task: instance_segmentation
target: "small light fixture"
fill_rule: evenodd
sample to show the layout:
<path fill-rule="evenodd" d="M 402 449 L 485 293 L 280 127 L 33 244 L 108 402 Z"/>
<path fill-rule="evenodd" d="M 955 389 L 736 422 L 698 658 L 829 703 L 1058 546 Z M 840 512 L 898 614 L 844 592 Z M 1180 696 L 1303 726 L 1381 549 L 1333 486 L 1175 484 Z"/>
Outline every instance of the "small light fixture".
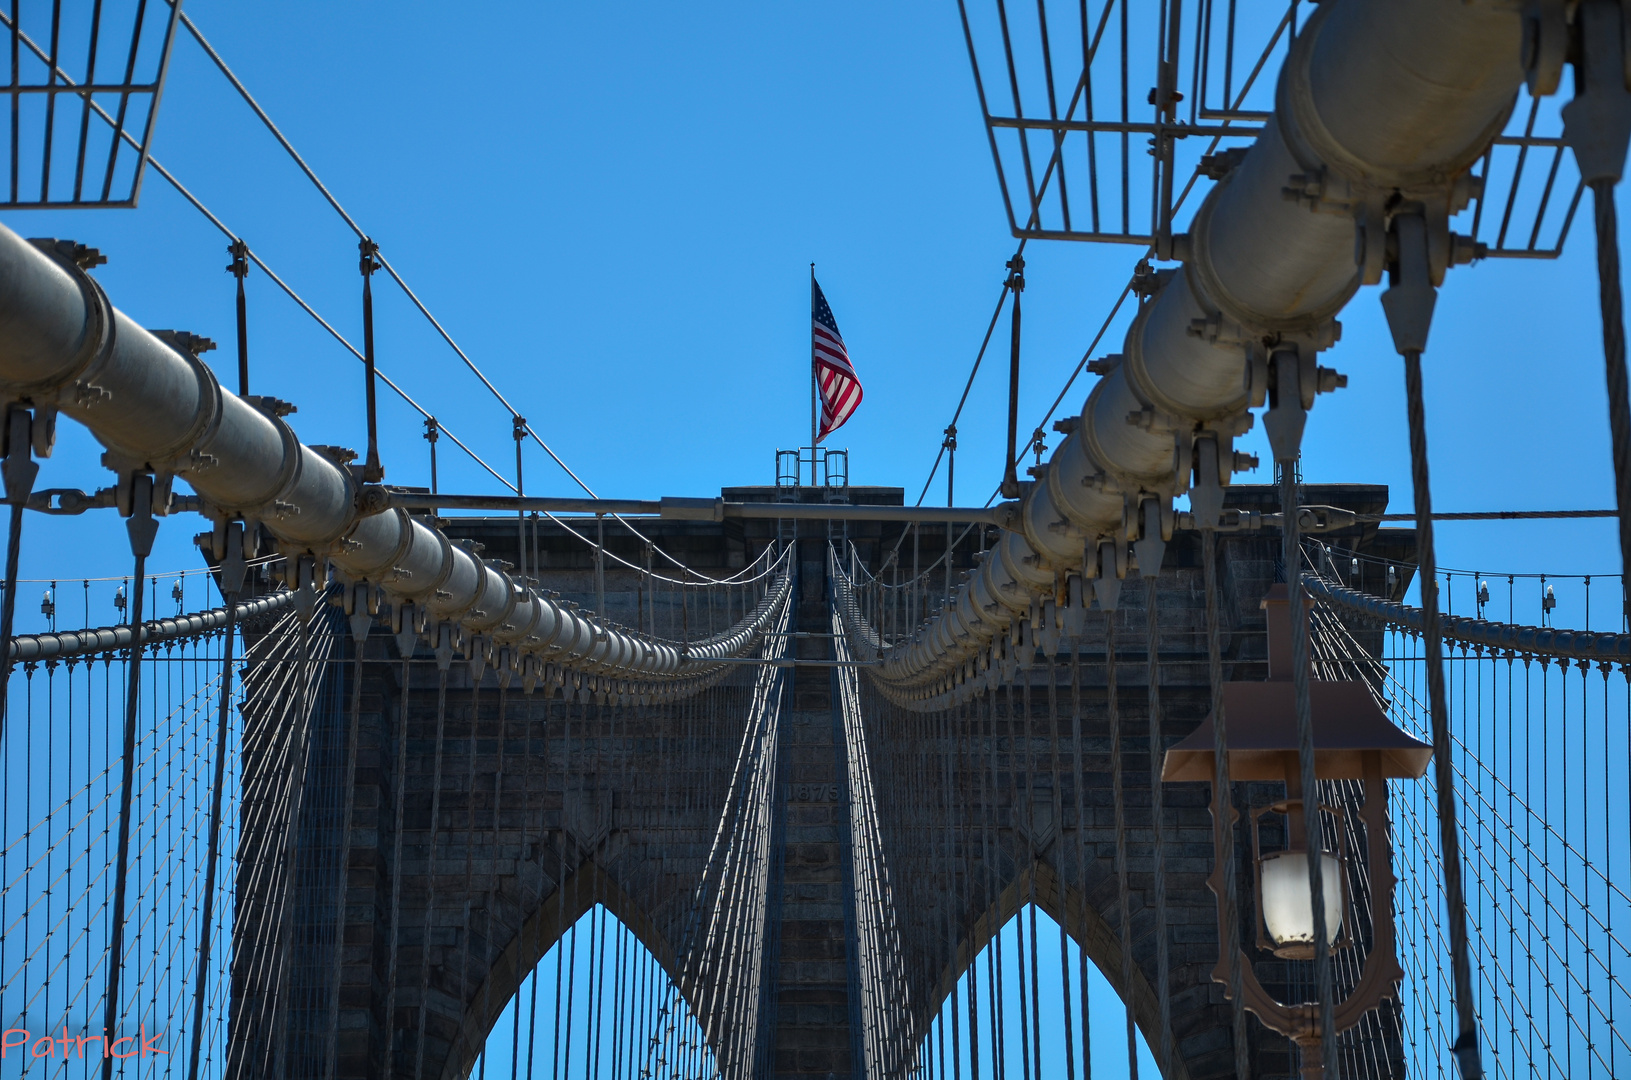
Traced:
<path fill-rule="evenodd" d="M 1311 960 L 1315 954 L 1315 932 L 1306 843 L 1265 854 L 1261 847 L 1261 821 L 1271 813 L 1288 818 L 1288 832 L 1294 831 L 1289 822 L 1302 817 L 1301 801 L 1286 800 L 1253 813 L 1253 850 L 1261 912 L 1259 946 L 1284 959 Z M 1348 905 L 1346 839 L 1340 827 L 1337 831 L 1338 851 L 1322 850 L 1321 858 L 1326 924 L 1333 951 L 1344 944 L 1345 912 Z M 1339 807 L 1322 806 L 1321 810 L 1341 812 Z"/>
<path fill-rule="evenodd" d="M 1389 779 L 1421 779 L 1430 763 L 1432 748 L 1392 724 L 1366 682 L 1309 679 L 1316 779 L 1360 781 L 1364 801 L 1355 814 L 1364 831 L 1364 875 L 1354 873 L 1354 854 L 1347 849 L 1349 807 L 1317 803 L 1315 794 L 1302 791 L 1291 658 L 1291 617 L 1287 586 L 1274 585 L 1262 602 L 1268 620 L 1268 681 L 1223 683 L 1230 781 L 1282 782 L 1287 797 L 1250 810 L 1258 947 L 1286 961 L 1313 960 L 1315 947 L 1305 805 L 1313 804 L 1323 816 L 1321 834 L 1335 841 L 1319 855 L 1330 949 L 1366 947 L 1360 977 L 1344 999 L 1334 1003 L 1333 1020 L 1336 1033 L 1357 1025 L 1364 1014 L 1396 994 L 1395 985 L 1405 975 L 1397 959 L 1392 870 L 1386 805 Z M 1271 1029 L 1300 1044 L 1305 1078 L 1319 1076 L 1320 1018 L 1316 1003 L 1281 1003 L 1266 990 L 1243 949 L 1240 959 L 1245 1007 Z M 1214 717 L 1209 715 L 1193 733 L 1167 751 L 1163 767 L 1163 782 L 1214 781 Z M 1218 898 L 1220 927 L 1224 925 L 1226 885 L 1235 868 L 1224 864 L 1218 849 L 1209 883 Z M 1270 817 L 1284 818 L 1284 847 L 1264 853 L 1262 823 Z M 1237 816 L 1227 793 L 1214 786 L 1211 807 L 1215 821 L 1233 822 Z M 1229 961 L 1226 936 L 1220 933 L 1216 980 L 1227 984 Z M 1368 904 L 1359 904 L 1351 889 L 1368 881 Z M 1368 907 L 1368 920 L 1354 916 Z"/>

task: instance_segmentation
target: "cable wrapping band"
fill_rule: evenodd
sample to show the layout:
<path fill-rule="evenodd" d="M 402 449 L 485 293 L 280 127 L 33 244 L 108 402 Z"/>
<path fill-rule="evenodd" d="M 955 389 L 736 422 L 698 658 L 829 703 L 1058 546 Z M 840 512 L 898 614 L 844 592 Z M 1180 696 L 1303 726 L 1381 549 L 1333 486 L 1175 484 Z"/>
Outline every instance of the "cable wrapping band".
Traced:
<path fill-rule="evenodd" d="M 1443 639 L 1461 644 L 1544 657 L 1631 664 L 1631 635 L 1516 625 L 1471 618 L 1440 615 Z M 1305 574 L 1302 582 L 1310 594 L 1345 609 L 1400 627 L 1419 632 L 1423 630 L 1423 611 L 1419 608 L 1389 601 Z"/>
<path fill-rule="evenodd" d="M 78 655 L 97 654 L 130 648 L 133 641 L 132 626 L 125 625 L 15 637 L 10 643 L 9 660 L 24 662 Z M 225 627 L 228 622 L 228 612 L 225 606 L 188 615 L 143 622 L 142 642 L 144 646 L 194 637 Z M 280 591 L 237 604 L 237 619 L 240 623 L 279 612 L 290 605 L 296 596 L 295 590 Z"/>

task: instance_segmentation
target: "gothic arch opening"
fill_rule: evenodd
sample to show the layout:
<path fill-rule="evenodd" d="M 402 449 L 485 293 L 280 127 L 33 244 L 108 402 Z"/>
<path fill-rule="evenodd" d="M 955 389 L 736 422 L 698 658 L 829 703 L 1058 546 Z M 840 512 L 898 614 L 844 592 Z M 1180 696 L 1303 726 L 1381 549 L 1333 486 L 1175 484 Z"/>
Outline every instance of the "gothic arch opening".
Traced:
<path fill-rule="evenodd" d="M 932 1014 L 919 1047 L 918 1066 L 928 1080 L 966 1076 L 1119 1076 L 1129 1074 L 1129 1019 L 1124 992 L 1132 999 L 1131 1051 L 1137 1055 L 1140 1076 L 1162 1076 L 1147 1040 L 1158 1028 L 1155 988 L 1135 963 L 1130 987 L 1123 988 L 1118 930 L 1060 881 L 1049 864 L 1039 861 L 1022 871 L 963 935 L 954 962 L 934 989 Z M 1169 1077 L 1177 1080 L 1189 1074 L 1174 1046 Z"/>
<path fill-rule="evenodd" d="M 483 1046 L 467 1075 L 500 1078 L 612 1077 L 621 1080 L 708 1080 L 719 1075 L 713 1051 L 687 1000 L 670 974 L 668 966 L 636 931 L 619 918 L 606 903 L 594 899 L 523 976 L 494 1021 Z"/>
<path fill-rule="evenodd" d="M 938 1009 L 931 1018 L 919 1048 L 918 1073 L 927 1080 L 1001 1076 L 1112 1077 L 1131 1075 L 1129 1053 L 1136 1054 L 1139 1076 L 1162 1076 L 1140 1026 L 1130 1023 L 1122 997 L 1091 948 L 1084 948 L 1075 932 L 1051 916 L 1038 898 L 1033 903 L 1028 887 L 1012 889 L 1013 905 L 1000 904 L 981 921 L 996 930 L 984 929 L 967 943 L 979 951 L 942 985 Z"/>

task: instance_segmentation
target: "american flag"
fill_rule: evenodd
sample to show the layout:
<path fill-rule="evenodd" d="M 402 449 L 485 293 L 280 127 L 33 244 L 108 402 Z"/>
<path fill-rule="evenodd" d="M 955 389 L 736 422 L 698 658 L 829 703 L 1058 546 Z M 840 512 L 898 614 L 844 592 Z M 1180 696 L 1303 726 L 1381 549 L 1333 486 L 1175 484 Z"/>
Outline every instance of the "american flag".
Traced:
<path fill-rule="evenodd" d="M 831 310 L 819 286 L 812 276 L 812 355 L 822 406 L 818 442 L 847 421 L 862 401 L 862 388 L 848 355 Z"/>

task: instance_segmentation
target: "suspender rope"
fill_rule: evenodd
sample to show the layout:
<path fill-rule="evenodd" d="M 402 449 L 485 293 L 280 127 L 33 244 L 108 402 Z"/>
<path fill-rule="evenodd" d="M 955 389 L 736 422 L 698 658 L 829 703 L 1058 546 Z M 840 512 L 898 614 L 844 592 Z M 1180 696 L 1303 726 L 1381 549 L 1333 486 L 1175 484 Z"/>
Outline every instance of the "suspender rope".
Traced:
<path fill-rule="evenodd" d="M 966 886 L 969 900 L 975 902 L 974 873 L 977 865 L 982 871 L 988 865 L 984 855 L 984 769 L 980 767 L 982 748 L 981 729 L 982 699 L 989 700 L 990 691 L 965 706 L 966 725 L 962 748 L 965 781 L 972 786 L 977 782 L 981 799 L 977 805 L 965 807 L 964 853 Z M 969 963 L 966 970 L 970 1080 L 980 1080 L 978 973 L 977 957 L 972 954 L 972 939 L 971 935 Z M 974 845 L 974 809 L 980 808 L 982 821 L 980 828 L 981 849 L 977 858 Z M 973 911 L 981 912 L 987 905 L 980 904 Z M 978 929 L 978 915 L 973 929 Z"/>
<path fill-rule="evenodd" d="M 1613 461 L 1622 557 L 1622 610 L 1631 615 L 1631 599 L 1625 592 L 1625 575 L 1631 572 L 1631 404 L 1628 400 L 1628 381 L 1618 241 L 1617 215 L 1613 180 L 1599 179 L 1591 183 L 1594 199 L 1600 298 Z"/>
<path fill-rule="evenodd" d="M 331 998 L 328 1010 L 324 1077 L 332 1077 L 337 1070 L 339 1017 L 351 850 L 351 836 L 354 819 L 355 793 L 364 657 L 368 632 L 364 622 L 361 634 L 353 633 L 354 655 L 344 778 L 344 803 L 338 861 L 335 903 L 336 929 L 331 971 Z M 363 588 L 358 586 L 355 604 L 366 605 L 367 601 Z"/>
<path fill-rule="evenodd" d="M 479 696 L 482 679 L 481 675 L 473 670 L 467 749 L 467 774 L 465 790 L 466 805 L 465 876 L 463 887 L 465 897 L 462 925 L 462 955 L 459 965 L 459 1004 L 465 1006 L 468 990 L 467 983 L 474 945 L 473 918 L 475 913 L 473 880 L 476 826 L 476 763 L 479 722 Z M 468 1039 L 462 1026 L 454 1035 L 459 1042 Z M 482 1051 L 482 1045 L 470 1046 L 472 1052 L 479 1055 Z M 484 913 L 486 918 L 491 919 L 492 908 L 488 906 Z M 477 1021 L 485 1024 L 485 1015 Z"/>
<path fill-rule="evenodd" d="M 234 239 L 227 249 L 233 260 L 226 269 L 236 278 L 236 321 L 238 377 L 239 395 L 246 398 L 249 394 L 249 365 L 245 281 L 249 266 L 247 244 L 241 239 Z"/>
<path fill-rule="evenodd" d="M 1082 731 L 1081 658 L 1081 638 L 1072 639 L 1071 656 L 1071 699 L 1073 755 L 1072 767 L 1074 798 L 1077 822 L 1079 895 L 1085 908 L 1087 902 L 1087 805 L 1084 792 L 1085 778 Z M 1080 1015 L 1082 1031 L 1082 1056 L 1084 1080 L 1092 1080 L 1092 1060 L 1090 990 L 1086 947 L 1079 947 L 1077 952 L 1080 993 Z"/>
<path fill-rule="evenodd" d="M 205 872 L 202 882 L 203 891 L 198 962 L 193 1009 L 192 1036 L 188 1068 L 188 1080 L 197 1080 L 209 969 L 213 915 L 230 719 L 237 604 L 242 585 L 243 565 L 240 542 L 238 551 L 233 550 L 230 538 L 227 557 L 222 563 L 223 602 L 227 610 L 221 667 L 217 734 Z M 240 526 L 232 525 L 230 535 L 241 536 Z"/>
<path fill-rule="evenodd" d="M 1436 569 L 1420 358 L 1420 350 L 1409 350 L 1404 354 L 1420 582 L 1422 597 L 1424 654 L 1432 728 L 1435 779 L 1447 917 L 1450 941 L 1454 998 L 1458 1029 L 1454 1048 L 1463 1080 L 1475 1080 L 1483 1075 L 1472 986 L 1452 754 L 1448 720 L 1443 651 L 1436 583 Z"/>
<path fill-rule="evenodd" d="M 1158 579 L 1152 567 L 1146 579 L 1149 750 L 1153 851 L 1153 871 L 1157 958 L 1156 962 L 1159 1017 L 1158 1043 L 1155 1054 L 1162 1076 L 1171 1075 L 1171 1038 L 1170 965 L 1166 888 L 1166 863 L 1163 790 L 1161 777 L 1163 748 L 1160 690 L 1157 589 Z"/>
<path fill-rule="evenodd" d="M 393 786 L 394 819 L 391 861 L 390 865 L 391 885 L 384 1024 L 386 1035 L 382 1076 L 389 1080 L 395 1076 L 393 1061 L 397 1039 L 395 1018 L 401 925 L 402 860 L 404 823 L 408 714 L 410 682 L 410 663 L 413 649 L 410 645 L 402 657 Z M 413 619 L 412 611 L 403 611 L 402 618 Z"/>
<path fill-rule="evenodd" d="M 1020 384 L 1021 296 L 1025 286 L 1023 257 L 1017 252 L 1007 265 L 1011 273 L 1006 283 L 1013 296 L 1013 305 L 1011 313 L 1011 336 L 1007 430 L 1007 455 L 1005 472 L 999 489 L 1004 498 L 1015 498 L 1021 494 L 1017 474 L 1018 455 L 1017 440 L 1018 399 Z"/>
<path fill-rule="evenodd" d="M 505 776 L 507 733 L 507 703 L 508 689 L 513 676 L 509 670 L 501 669 L 499 673 L 499 686 L 497 736 L 497 761 L 493 779 L 492 826 L 490 837 L 491 850 L 495 861 L 501 848 L 500 814 L 503 803 L 503 783 Z M 485 908 L 487 948 L 489 952 L 494 935 L 492 929 L 498 897 L 499 880 L 496 867 L 490 872 Z M 483 981 L 483 994 L 480 1021 L 485 1025 L 490 1012 L 493 980 L 490 975 Z M 518 975 L 514 1002 L 517 1023 L 519 1018 L 522 977 Z M 481 1055 L 481 1076 L 485 1076 L 486 1051 L 484 1045 L 477 1048 Z M 526 824 L 524 811 L 521 817 L 521 835 L 525 838 Z M 518 917 L 517 929 L 519 938 L 521 918 Z M 519 878 L 520 861 L 518 857 L 516 869 Z M 512 1042 L 511 1055 L 513 1064 L 515 1054 Z M 522 849 L 524 853 L 525 842 L 523 838 Z"/>
<path fill-rule="evenodd" d="M 431 961 L 430 952 L 431 940 L 430 927 L 435 914 L 437 845 L 440 837 L 439 820 L 445 738 L 447 689 L 449 672 L 443 661 L 449 657 L 438 655 L 439 670 L 435 743 L 426 865 L 427 882 L 421 945 L 418 1011 L 415 1035 L 416 1051 L 414 1074 L 416 1080 L 423 1077 L 425 1053 L 427 1010 Z M 441 633 L 449 632 L 444 626 Z"/>
<path fill-rule="evenodd" d="M 380 461 L 378 449 L 376 419 L 376 377 L 371 282 L 372 274 L 382 266 L 376 260 L 378 245 L 366 237 L 359 241 L 360 269 L 363 280 L 364 355 L 366 374 L 365 394 L 366 408 L 367 448 L 363 474 L 363 482 L 376 483 L 384 479 L 384 471 Z"/>
<path fill-rule="evenodd" d="M 296 693 L 295 734 L 296 746 L 292 751 L 293 764 L 290 772 L 288 817 L 285 824 L 283 896 L 276 947 L 279 959 L 273 1017 L 272 1071 L 281 1077 L 288 1074 L 288 1031 L 293 977 L 295 924 L 299 878 L 299 829 L 305 802 L 307 773 L 312 747 L 312 682 L 311 625 L 314 617 L 302 612 L 296 618 L 300 647 L 299 676 Z M 300 573 L 297 564 L 291 566 L 292 580 L 299 581 Z"/>
<path fill-rule="evenodd" d="M 1228 992 L 1232 1015 L 1232 1031 L 1237 1080 L 1250 1080 L 1241 962 L 1238 877 L 1235 871 L 1235 822 L 1238 815 L 1234 809 L 1227 752 L 1226 717 L 1222 693 L 1222 670 L 1219 623 L 1219 602 L 1216 572 L 1216 530 L 1203 527 L 1202 534 L 1208 656 L 1212 714 L 1214 718 L 1214 798 L 1218 811 L 1214 823 L 1216 857 L 1224 870 L 1223 924 L 1220 928 L 1228 961 Z"/>
<path fill-rule="evenodd" d="M 1030 856 L 1033 863 L 1029 886 L 1030 967 L 1032 1076 L 1038 1080 L 1042 1078 L 1041 1059 L 1040 1005 L 1038 984 L 1040 943 L 1037 932 L 1037 896 L 1036 870 L 1041 859 L 1033 840 Z M 1023 693 L 1026 785 L 1027 797 L 1027 811 L 1031 814 L 1030 826 L 1034 836 L 1036 828 L 1035 802 L 1036 776 L 1033 748 L 1032 711 L 1033 685 L 1031 675 L 1027 671 Z"/>
<path fill-rule="evenodd" d="M 1105 612 L 1106 640 L 1107 713 L 1110 738 L 1112 786 L 1116 833 L 1115 860 L 1120 910 L 1121 990 L 1125 1011 L 1129 1080 L 1139 1080 L 1133 994 L 1134 961 L 1132 956 L 1130 894 L 1128 878 L 1125 803 L 1123 785 L 1123 756 L 1116 670 L 1116 617 L 1113 609 Z"/>
<path fill-rule="evenodd" d="M 1314 931 L 1314 961 L 1318 1014 L 1318 1048 L 1325 1077 L 1337 1077 L 1337 1041 L 1334 1029 L 1332 969 L 1325 902 L 1323 821 L 1316 775 L 1309 684 L 1309 623 L 1303 607 L 1302 559 L 1296 497 L 1297 461 L 1280 462 L 1280 491 L 1283 521 L 1283 559 L 1289 594 L 1293 686 L 1298 740 L 1299 781 Z M 1311 1046 L 1299 1041 L 1299 1050 L 1305 1055 L 1311 1052 Z"/>
<path fill-rule="evenodd" d="M 1065 1077 L 1075 1079 L 1074 1035 L 1072 1028 L 1072 994 L 1069 964 L 1069 937 L 1066 929 L 1064 843 L 1064 813 L 1062 789 L 1061 746 L 1058 701 L 1058 664 L 1056 654 L 1048 656 L 1048 722 L 1052 796 L 1052 808 L 1056 842 L 1056 892 L 1059 916 L 1059 952 L 1061 968 L 1061 1012 L 1065 1057 Z"/>
<path fill-rule="evenodd" d="M 523 441 L 526 435 L 527 423 L 525 419 L 516 415 L 512 420 L 512 429 L 516 452 L 516 493 L 518 497 L 524 496 L 523 457 Z M 530 571 L 527 556 L 526 510 L 517 510 L 518 546 L 517 563 L 523 578 L 537 571 L 534 566 Z"/>
<path fill-rule="evenodd" d="M 25 507 L 39 470 L 31 455 L 33 414 L 21 405 L 13 404 L 6 409 L 5 455 L 0 467 L 0 477 L 4 480 L 5 500 L 10 506 L 5 568 L 4 594 L 0 598 L 0 735 L 3 731 L 7 708 L 9 677 L 12 667 L 10 652 L 13 632 L 22 527 Z"/>
<path fill-rule="evenodd" d="M 1381 298 L 1396 348 L 1404 364 L 1422 612 L 1423 659 L 1428 688 L 1445 901 L 1451 953 L 1453 994 L 1458 1030 L 1453 1048 L 1463 1080 L 1476 1080 L 1483 1075 L 1468 950 L 1467 923 L 1444 668 L 1443 644 L 1436 584 L 1436 563 L 1420 355 L 1425 351 L 1436 294 L 1430 273 L 1428 225 L 1422 212 L 1400 212 L 1392 220 L 1396 257 L 1390 268 L 1390 287 Z M 1609 382 L 1614 380 L 1613 342 L 1609 344 Z"/>
<path fill-rule="evenodd" d="M 128 879 L 131 816 L 137 736 L 136 723 L 140 694 L 146 559 L 151 550 L 158 525 L 151 514 L 152 477 L 140 473 L 132 480 L 132 514 L 127 523 L 134 560 L 130 609 L 131 643 L 121 766 L 120 804 L 111 931 L 107 955 L 108 973 L 105 1006 L 105 1028 L 108 1033 L 116 1032 L 119 1015 L 119 985 L 122 968 Z M 12 536 L 14 541 L 19 533 L 18 523 L 25 508 L 20 504 L 12 504 Z M 104 1057 L 103 1080 L 112 1080 L 114 1058 Z M 5 600 L 10 610 L 15 587 L 8 589 Z M 12 411 L 12 423 L 17 423 L 17 410 Z"/>
<path fill-rule="evenodd" d="M 967 906 L 966 890 L 969 878 L 965 868 L 962 878 L 962 888 L 958 888 L 957 820 L 961 803 L 953 800 L 955 777 L 960 773 L 966 776 L 966 769 L 957 769 L 952 755 L 956 751 L 960 761 L 963 742 L 958 736 L 956 721 L 959 716 L 966 720 L 969 704 L 964 700 L 955 710 L 943 713 L 942 798 L 940 810 L 945 828 L 945 867 L 947 878 L 947 894 L 951 900 L 947 915 L 946 970 L 956 972 L 958 938 Z M 961 1080 L 961 1003 L 958 999 L 956 979 L 953 979 L 948 998 L 952 1039 L 951 1077 L 955 1080 Z M 939 1072 L 944 1080 L 945 1068 L 943 1063 Z M 942 1017 L 941 1028 L 943 1038 L 945 1021 Z"/>
<path fill-rule="evenodd" d="M 1024 813 L 1024 860 L 1031 865 L 1027 873 L 1029 881 L 1028 891 L 1019 898 L 1014 916 L 1016 965 L 1018 977 L 1019 1027 L 1021 1050 L 1021 1079 L 1031 1080 L 1034 1002 L 1027 1002 L 1027 947 L 1025 922 L 1028 910 L 1034 911 L 1035 893 L 1035 818 L 1032 798 L 1034 782 L 1031 765 L 1029 720 L 1030 692 L 1030 668 L 1021 671 L 1024 681 L 1021 698 L 1022 718 L 1015 715 L 1014 686 L 1009 687 L 1009 711 L 1011 795 L 1014 801 L 1011 811 L 1016 817 Z M 1020 799 L 1021 768 L 1024 776 L 1024 799 Z M 1016 872 L 1021 867 L 1016 850 Z M 1022 745 L 1024 749 L 1022 760 L 1020 754 Z"/>

